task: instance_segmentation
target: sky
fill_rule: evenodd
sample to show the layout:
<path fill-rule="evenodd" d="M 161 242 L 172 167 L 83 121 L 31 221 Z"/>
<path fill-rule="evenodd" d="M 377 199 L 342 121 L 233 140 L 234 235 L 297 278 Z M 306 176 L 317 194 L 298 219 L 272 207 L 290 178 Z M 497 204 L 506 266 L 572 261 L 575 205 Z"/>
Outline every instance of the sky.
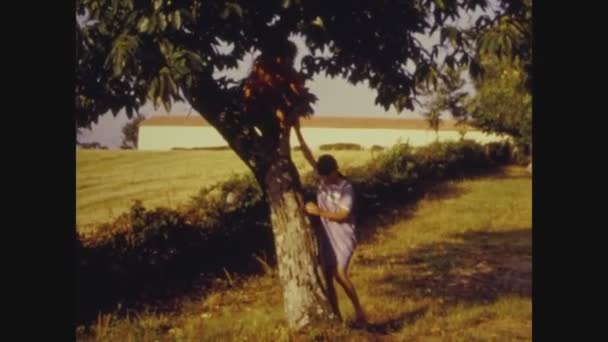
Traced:
<path fill-rule="evenodd" d="M 305 85 L 318 97 L 317 103 L 313 106 L 316 116 L 363 116 L 401 118 L 422 118 L 421 109 L 417 106 L 414 112 L 406 109 L 399 114 L 392 106 L 387 112 L 383 107 L 374 104 L 377 93 L 363 82 L 353 86 L 344 79 L 339 77 L 333 78 L 327 77 L 322 74 L 317 76 Z M 116 117 L 109 113 L 101 116 L 97 124 L 93 124 L 91 130 L 82 129 L 78 138 L 80 142 L 97 142 L 110 148 L 117 148 L 121 145 L 122 137 L 121 129 L 129 120 L 124 111 L 120 111 Z M 162 107 L 156 111 L 150 103 L 140 108 L 140 113 L 148 117 L 152 116 L 173 115 L 199 115 L 189 104 L 181 102 L 175 102 L 168 114 Z M 251 67 L 254 56 L 248 54 L 236 69 L 222 72 L 216 72 L 215 76 L 220 77 L 225 75 L 237 79 L 243 78 Z M 301 37 L 291 37 L 298 48 L 298 54 L 295 63 L 297 69 L 303 54 L 308 51 Z M 432 37 L 419 36 L 419 39 L 424 46 L 430 46 L 438 41 L 439 35 L 436 31 Z M 458 25 L 469 26 L 480 13 L 476 13 L 471 16 L 463 16 Z M 472 90 L 470 83 L 465 89 Z"/>

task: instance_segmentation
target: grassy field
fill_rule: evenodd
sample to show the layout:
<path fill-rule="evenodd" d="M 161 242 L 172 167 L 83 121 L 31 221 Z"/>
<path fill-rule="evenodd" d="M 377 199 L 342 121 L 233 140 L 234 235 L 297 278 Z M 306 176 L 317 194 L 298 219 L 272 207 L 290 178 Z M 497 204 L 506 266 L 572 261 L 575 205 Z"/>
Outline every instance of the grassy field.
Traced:
<path fill-rule="evenodd" d="M 229 178 L 233 175 L 249 172 L 244 163 L 231 151 L 178 151 L 154 152 L 121 150 L 117 151 L 101 150 L 77 150 L 76 155 L 76 220 L 79 232 L 87 232 L 98 224 L 108 222 L 127 210 L 136 199 L 142 200 L 144 206 L 150 207 L 163 206 L 173 208 L 186 201 L 203 187 Z M 371 151 L 331 151 L 343 167 L 362 164 L 371 156 Z M 299 170 L 306 172 L 310 170 L 299 151 L 293 151 L 294 161 Z"/>
<path fill-rule="evenodd" d="M 288 333 L 283 317 L 281 292 L 276 274 L 272 270 L 264 275 L 246 279 L 231 278 L 218 284 L 212 291 L 202 291 L 176 301 L 171 309 L 165 311 L 151 305 L 147 310 L 120 317 L 111 314 L 100 315 L 98 321 L 90 327 L 88 336 L 79 328 L 79 340 L 124 341 L 307 341 L 312 339 L 335 341 L 528 341 L 532 340 L 531 265 L 532 201 L 531 177 L 520 167 L 509 167 L 494 175 L 436 185 L 418 203 L 400 205 L 389 215 L 367 223 L 374 226 L 375 233 L 362 240 L 353 260 L 350 275 L 373 324 L 364 329 L 355 329 L 346 324 L 320 328 L 295 336 Z M 338 286 L 340 306 L 347 322 L 353 318 L 353 309 Z"/>

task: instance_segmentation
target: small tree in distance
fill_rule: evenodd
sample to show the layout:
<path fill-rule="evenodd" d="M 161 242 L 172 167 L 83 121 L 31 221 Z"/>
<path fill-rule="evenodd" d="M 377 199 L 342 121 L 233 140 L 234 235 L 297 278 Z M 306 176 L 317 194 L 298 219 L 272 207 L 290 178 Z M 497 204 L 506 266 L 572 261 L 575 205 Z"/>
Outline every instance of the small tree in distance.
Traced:
<path fill-rule="evenodd" d="M 138 145 L 138 135 L 139 127 L 140 123 L 147 118 L 143 115 L 138 113 L 135 117 L 125 124 L 122 129 L 122 133 L 123 135 L 121 149 L 136 149 Z"/>

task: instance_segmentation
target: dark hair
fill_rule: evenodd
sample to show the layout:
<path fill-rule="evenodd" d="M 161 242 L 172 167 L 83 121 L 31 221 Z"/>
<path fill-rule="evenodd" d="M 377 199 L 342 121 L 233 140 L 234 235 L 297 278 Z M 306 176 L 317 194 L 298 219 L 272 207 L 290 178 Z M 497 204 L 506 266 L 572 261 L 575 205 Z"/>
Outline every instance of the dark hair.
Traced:
<path fill-rule="evenodd" d="M 319 157 L 317 163 L 317 171 L 319 175 L 326 176 L 330 174 L 331 172 L 339 170 L 338 169 L 338 165 L 336 159 L 332 156 L 328 154 L 324 154 Z"/>

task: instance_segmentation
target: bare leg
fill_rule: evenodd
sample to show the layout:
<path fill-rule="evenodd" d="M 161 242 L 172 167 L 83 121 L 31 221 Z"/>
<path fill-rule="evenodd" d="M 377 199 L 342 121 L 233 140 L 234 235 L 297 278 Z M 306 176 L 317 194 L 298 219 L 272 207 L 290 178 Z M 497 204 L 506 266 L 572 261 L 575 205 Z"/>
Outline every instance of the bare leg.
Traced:
<path fill-rule="evenodd" d="M 348 277 L 347 269 L 338 269 L 335 273 L 336 279 L 344 289 L 347 295 L 351 301 L 355 310 L 356 316 L 356 321 L 364 323 L 367 322 L 367 317 L 361 305 L 359 300 L 355 289 L 352 283 Z"/>
<path fill-rule="evenodd" d="M 323 267 L 323 271 L 327 288 L 328 299 L 332 308 L 340 321 L 342 321 L 342 317 L 339 308 L 338 304 L 336 291 L 333 280 L 336 271 L 335 268 L 329 268 Z"/>

